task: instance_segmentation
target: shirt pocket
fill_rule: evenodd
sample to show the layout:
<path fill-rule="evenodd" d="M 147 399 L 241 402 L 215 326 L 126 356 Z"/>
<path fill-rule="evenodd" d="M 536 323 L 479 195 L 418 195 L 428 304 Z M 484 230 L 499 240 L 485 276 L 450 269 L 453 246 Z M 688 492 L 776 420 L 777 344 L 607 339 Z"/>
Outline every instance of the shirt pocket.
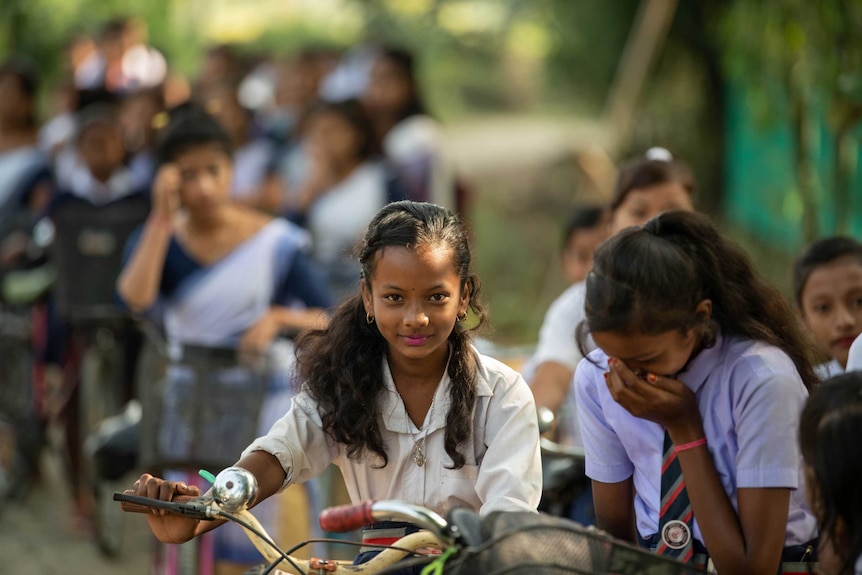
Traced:
<path fill-rule="evenodd" d="M 445 466 L 446 465 L 441 466 L 441 478 L 466 480 L 475 483 L 478 478 L 479 470 L 479 465 L 472 465 L 467 464 L 457 469 L 451 469 Z"/>

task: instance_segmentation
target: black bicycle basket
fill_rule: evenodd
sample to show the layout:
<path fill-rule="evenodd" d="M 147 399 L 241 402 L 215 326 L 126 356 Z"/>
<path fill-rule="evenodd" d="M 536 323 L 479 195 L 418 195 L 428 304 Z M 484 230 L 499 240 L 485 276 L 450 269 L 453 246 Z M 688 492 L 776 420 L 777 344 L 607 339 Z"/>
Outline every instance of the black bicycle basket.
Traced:
<path fill-rule="evenodd" d="M 658 556 L 646 550 L 617 540 L 602 532 L 565 519 L 528 512 L 496 512 L 481 520 L 481 531 L 483 543 L 469 547 L 448 561 L 446 572 L 459 575 L 475 574 L 492 575 L 514 574 L 521 575 L 686 575 L 704 574 L 699 568 Z"/>
<path fill-rule="evenodd" d="M 57 279 L 54 291 L 58 312 L 63 318 L 73 323 L 113 319 L 124 315 L 115 298 L 115 285 L 121 269 L 124 246 L 129 236 L 147 217 L 150 207 L 148 198 L 141 194 L 134 194 L 105 205 L 95 205 L 85 200 L 71 197 L 65 198 L 52 208 L 51 216 L 55 229 L 55 238 L 51 253 L 57 272 Z"/>
<path fill-rule="evenodd" d="M 234 349 L 191 346 L 182 346 L 182 357 L 169 362 L 165 376 L 140 390 L 143 411 L 140 462 L 144 469 L 155 471 L 170 469 L 200 469 L 219 470 L 234 464 L 243 450 L 257 437 L 262 404 L 272 372 L 261 358 L 252 365 L 239 360 Z"/>

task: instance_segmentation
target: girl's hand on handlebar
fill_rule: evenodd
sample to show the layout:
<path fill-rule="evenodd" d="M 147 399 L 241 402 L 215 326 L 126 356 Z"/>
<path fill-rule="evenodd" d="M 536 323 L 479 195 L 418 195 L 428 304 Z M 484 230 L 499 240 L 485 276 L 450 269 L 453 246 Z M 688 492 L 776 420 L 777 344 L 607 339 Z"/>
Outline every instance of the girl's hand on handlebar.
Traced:
<path fill-rule="evenodd" d="M 191 518 L 176 515 L 166 514 L 164 510 L 155 510 L 147 516 L 150 528 L 158 540 L 164 543 L 180 544 L 192 539 L 195 535 L 199 521 Z M 144 473 L 134 484 L 131 491 L 136 495 L 164 501 L 173 501 L 176 496 L 188 496 L 195 497 L 200 495 L 200 490 L 195 486 L 190 486 L 181 482 L 167 481 Z"/>

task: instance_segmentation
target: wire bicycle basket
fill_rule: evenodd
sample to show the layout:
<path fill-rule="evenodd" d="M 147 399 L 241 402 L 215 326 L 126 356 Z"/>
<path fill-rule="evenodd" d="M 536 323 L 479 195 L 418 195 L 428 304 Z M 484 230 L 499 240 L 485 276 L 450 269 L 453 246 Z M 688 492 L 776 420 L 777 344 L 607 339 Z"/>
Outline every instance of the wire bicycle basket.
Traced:
<path fill-rule="evenodd" d="M 195 468 L 219 470 L 234 464 L 243 450 L 257 437 L 262 405 L 273 373 L 265 361 L 249 362 L 241 361 L 235 349 L 185 345 L 181 349 L 181 355 L 170 359 L 164 376 L 142 389 L 143 417 L 141 424 L 141 463 L 145 469 L 157 470 Z"/>
<path fill-rule="evenodd" d="M 481 534 L 481 543 L 472 545 L 447 563 L 446 573 L 461 575 L 480 573 L 487 575 L 513 574 L 518 575 L 701 575 L 705 572 L 697 567 L 659 556 L 644 549 L 616 540 L 609 535 L 593 528 L 586 528 L 575 522 L 542 514 L 526 512 L 496 512 L 481 520 L 477 526 Z"/>

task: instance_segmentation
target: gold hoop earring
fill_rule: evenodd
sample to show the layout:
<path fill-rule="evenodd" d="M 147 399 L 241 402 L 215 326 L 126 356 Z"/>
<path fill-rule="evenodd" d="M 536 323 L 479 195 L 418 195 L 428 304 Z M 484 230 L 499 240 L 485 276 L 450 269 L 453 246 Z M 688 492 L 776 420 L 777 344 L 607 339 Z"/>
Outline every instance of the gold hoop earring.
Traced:
<path fill-rule="evenodd" d="M 373 324 L 375 320 L 374 316 L 373 316 L 368 313 L 366 315 L 366 320 L 369 325 Z"/>
<path fill-rule="evenodd" d="M 467 314 L 465 311 L 463 314 L 456 317 L 456 319 L 458 322 L 462 322 L 466 320 L 467 318 Z"/>

